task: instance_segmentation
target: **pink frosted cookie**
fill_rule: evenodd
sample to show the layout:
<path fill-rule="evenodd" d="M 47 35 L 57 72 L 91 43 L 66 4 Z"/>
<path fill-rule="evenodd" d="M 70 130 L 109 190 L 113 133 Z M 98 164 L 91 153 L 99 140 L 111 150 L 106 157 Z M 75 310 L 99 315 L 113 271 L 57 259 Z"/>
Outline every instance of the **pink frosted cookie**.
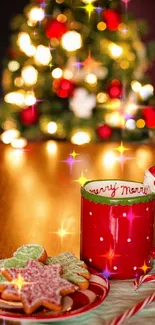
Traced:
<path fill-rule="evenodd" d="M 33 260 L 29 260 L 27 263 L 25 268 L 20 268 L 0 269 L 2 275 L 11 283 L 7 283 L 2 294 L 2 298 L 6 300 L 10 300 L 21 301 L 23 305 L 26 314 L 31 314 L 37 309 L 41 306 L 53 310 L 62 310 L 61 302 L 62 296 L 75 291 L 75 285 L 71 284 L 66 280 L 61 278 L 62 268 L 59 264 L 45 266 L 41 265 L 38 261 Z"/>

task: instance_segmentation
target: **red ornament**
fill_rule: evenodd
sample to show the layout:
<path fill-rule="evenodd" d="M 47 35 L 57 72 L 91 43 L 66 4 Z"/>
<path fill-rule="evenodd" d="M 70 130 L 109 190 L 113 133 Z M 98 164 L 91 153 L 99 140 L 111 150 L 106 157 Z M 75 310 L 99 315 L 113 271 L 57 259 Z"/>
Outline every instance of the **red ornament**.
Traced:
<path fill-rule="evenodd" d="M 106 23 L 107 27 L 107 29 L 111 31 L 115 31 L 117 30 L 119 25 L 121 21 L 119 13 L 114 10 L 110 9 L 103 11 L 103 17 Z"/>
<path fill-rule="evenodd" d="M 112 98 L 117 98 L 121 96 L 122 94 L 122 86 L 119 80 L 116 79 L 112 81 L 108 89 L 109 96 Z"/>
<path fill-rule="evenodd" d="M 75 88 L 75 84 L 69 80 L 62 78 L 58 79 L 53 81 L 53 88 L 54 92 L 56 92 L 59 97 L 63 98 L 67 98 L 73 95 L 74 90 Z"/>
<path fill-rule="evenodd" d="M 112 134 L 112 130 L 110 126 L 109 128 L 109 126 L 105 124 L 103 125 L 98 126 L 97 131 L 96 129 L 97 135 L 100 137 L 98 138 L 104 139 L 108 139 L 110 138 Z"/>
<path fill-rule="evenodd" d="M 45 31 L 46 35 L 49 39 L 56 38 L 60 39 L 67 31 L 67 28 L 65 23 L 60 22 L 55 19 L 53 21 L 53 19 L 48 22 L 48 23 Z"/>
<path fill-rule="evenodd" d="M 150 173 L 154 176 L 155 176 L 155 166 L 152 166 L 149 170 Z"/>
<path fill-rule="evenodd" d="M 155 108 L 149 107 L 145 108 L 143 111 L 143 115 L 145 119 L 146 125 L 148 128 L 155 128 Z"/>
<path fill-rule="evenodd" d="M 20 112 L 20 119 L 22 123 L 22 124 L 27 125 L 31 125 L 37 123 L 39 116 L 38 111 L 34 106 L 30 106 L 24 109 Z"/>

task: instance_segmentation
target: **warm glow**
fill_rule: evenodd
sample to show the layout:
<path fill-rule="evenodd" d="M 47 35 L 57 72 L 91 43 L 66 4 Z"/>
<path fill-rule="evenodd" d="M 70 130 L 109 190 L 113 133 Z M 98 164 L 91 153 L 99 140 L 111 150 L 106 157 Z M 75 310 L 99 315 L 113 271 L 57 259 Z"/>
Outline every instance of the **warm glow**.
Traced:
<path fill-rule="evenodd" d="M 57 79 L 61 78 L 63 73 L 61 69 L 59 68 L 55 68 L 52 72 L 52 74 L 53 78 Z"/>
<path fill-rule="evenodd" d="M 97 94 L 97 99 L 98 103 L 105 103 L 108 99 L 108 94 L 103 92 Z"/>
<path fill-rule="evenodd" d="M 36 101 L 36 98 L 33 91 L 31 91 L 27 92 L 27 94 L 25 96 L 25 105 L 27 106 L 31 106 L 35 105 Z"/>
<path fill-rule="evenodd" d="M 89 133 L 84 131 L 78 131 L 71 137 L 71 141 L 73 144 L 82 145 L 88 143 L 91 141 L 91 138 Z"/>
<path fill-rule="evenodd" d="M 42 45 L 39 45 L 36 50 L 36 52 L 34 58 L 36 63 L 40 65 L 44 65 L 45 66 L 49 64 L 52 58 L 50 51 L 51 50 L 47 47 Z"/>
<path fill-rule="evenodd" d="M 19 131 L 15 129 L 10 129 L 12 130 L 8 130 L 2 133 L 0 137 L 2 142 L 6 144 L 7 144 L 11 143 L 14 139 L 19 137 L 20 136 L 20 132 Z"/>
<path fill-rule="evenodd" d="M 154 92 L 154 87 L 150 84 L 148 84 L 142 87 L 141 88 L 139 92 L 140 96 L 143 100 L 147 99 L 152 96 L 153 96 Z"/>
<path fill-rule="evenodd" d="M 136 104 L 132 103 L 127 103 L 125 107 L 125 112 L 131 115 L 134 114 L 132 115 L 136 114 L 136 112 L 138 108 L 138 106 Z"/>
<path fill-rule="evenodd" d="M 86 74 L 85 80 L 86 82 L 92 85 L 96 85 L 97 81 L 97 78 L 95 74 L 91 73 L 87 75 Z"/>
<path fill-rule="evenodd" d="M 52 156 L 56 154 L 57 150 L 57 143 L 56 142 L 51 140 L 52 141 L 48 141 L 46 145 L 46 149 L 51 156 L 52 154 Z"/>
<path fill-rule="evenodd" d="M 26 66 L 22 69 L 21 74 L 23 79 L 26 85 L 28 86 L 36 84 L 38 79 L 38 71 L 32 66 Z"/>
<path fill-rule="evenodd" d="M 17 77 L 16 79 L 15 77 L 14 83 L 16 87 L 22 87 L 24 83 L 23 79 L 21 77 Z"/>
<path fill-rule="evenodd" d="M 125 123 L 124 117 L 118 112 L 112 112 L 114 113 L 109 113 L 105 115 L 105 119 L 106 123 L 113 127 L 117 126 L 120 127 L 124 126 L 124 121 Z"/>
<path fill-rule="evenodd" d="M 52 134 L 56 133 L 57 129 L 57 124 L 54 122 L 50 122 L 49 124 L 48 122 L 47 129 L 48 133 Z"/>
<path fill-rule="evenodd" d="M 29 21 L 33 22 L 31 23 L 41 21 L 44 19 L 45 15 L 45 13 L 43 9 L 38 7 L 33 7 L 30 11 L 28 15 L 29 19 Z"/>
<path fill-rule="evenodd" d="M 62 45 L 65 50 L 70 52 L 75 51 L 81 48 L 82 44 L 82 41 L 81 36 L 78 32 L 74 31 L 70 31 L 66 33 L 62 36 Z"/>
<path fill-rule="evenodd" d="M 24 50 L 25 52 L 25 49 L 31 45 L 31 40 L 29 34 L 25 33 L 26 32 L 22 32 L 18 34 L 17 44 L 23 52 Z"/>
<path fill-rule="evenodd" d="M 25 93 L 20 91 L 15 91 L 17 92 L 13 92 L 6 94 L 4 98 L 5 102 L 12 104 L 14 104 L 21 107 L 24 105 Z"/>
<path fill-rule="evenodd" d="M 139 168 L 141 168 L 143 171 L 153 164 L 153 160 L 154 160 L 153 154 L 151 150 L 151 147 L 149 147 L 145 145 L 142 145 L 137 149 L 136 154 L 136 162 Z"/>
<path fill-rule="evenodd" d="M 20 67 L 20 66 L 19 62 L 18 62 L 14 60 L 13 60 L 9 62 L 8 65 L 8 69 L 12 72 L 13 72 L 17 71 Z"/>
<path fill-rule="evenodd" d="M 116 156 L 114 152 L 110 151 L 106 153 L 103 157 L 103 162 L 104 166 L 112 167 L 115 163 L 116 161 Z"/>
<path fill-rule="evenodd" d="M 14 139 L 11 143 L 11 145 L 13 148 L 20 149 L 24 148 L 27 144 L 27 140 L 24 138 L 16 138 L 18 139 Z"/>
<path fill-rule="evenodd" d="M 99 22 L 97 25 L 98 30 L 100 31 L 104 31 L 106 28 L 106 24 L 103 22 Z"/>
<path fill-rule="evenodd" d="M 123 49 L 119 46 L 114 43 L 110 43 L 108 47 L 111 54 L 113 58 L 117 58 L 121 56 L 123 52 Z"/>
<path fill-rule="evenodd" d="M 35 46 L 31 45 L 29 45 L 25 47 L 23 51 L 24 51 L 25 54 L 29 57 L 31 57 L 35 55 L 36 51 L 36 50 Z"/>
<path fill-rule="evenodd" d="M 131 87 L 134 92 L 139 92 L 142 86 L 140 82 L 136 81 L 132 81 L 131 83 Z"/>
<path fill-rule="evenodd" d="M 138 119 L 136 123 L 137 128 L 144 128 L 146 123 L 145 122 L 143 119 Z"/>

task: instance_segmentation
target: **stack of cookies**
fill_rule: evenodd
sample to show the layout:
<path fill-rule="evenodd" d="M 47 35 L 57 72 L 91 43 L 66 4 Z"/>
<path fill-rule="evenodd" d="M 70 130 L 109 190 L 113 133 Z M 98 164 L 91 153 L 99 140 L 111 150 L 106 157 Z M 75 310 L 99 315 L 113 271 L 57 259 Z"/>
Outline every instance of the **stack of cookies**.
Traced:
<path fill-rule="evenodd" d="M 66 295 L 74 292 L 78 289 L 83 290 L 88 288 L 89 284 L 90 275 L 86 265 L 75 257 L 75 255 L 69 252 L 61 254 L 55 257 L 48 257 L 45 249 L 41 246 L 37 244 L 20 246 L 11 258 L 0 260 L 0 286 L 1 298 L 5 300 L 22 302 L 24 310 L 26 314 L 31 314 L 37 310 L 38 308 L 42 306 L 48 309 L 58 311 L 62 309 L 62 297 Z"/>

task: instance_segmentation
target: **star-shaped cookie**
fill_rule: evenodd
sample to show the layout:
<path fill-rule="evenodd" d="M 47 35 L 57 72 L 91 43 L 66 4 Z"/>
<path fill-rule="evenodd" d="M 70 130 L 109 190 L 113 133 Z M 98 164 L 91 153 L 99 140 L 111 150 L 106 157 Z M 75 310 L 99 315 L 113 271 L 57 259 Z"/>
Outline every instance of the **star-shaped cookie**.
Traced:
<path fill-rule="evenodd" d="M 2 293 L 2 298 L 6 300 L 14 300 L 18 301 L 20 300 L 23 304 L 24 310 L 26 314 L 31 314 L 37 309 L 41 306 L 53 310 L 62 310 L 61 302 L 62 296 L 75 291 L 75 286 L 66 280 L 62 278 L 61 279 L 62 267 L 58 264 L 46 266 L 41 265 L 38 261 L 33 260 L 29 260 L 25 268 L 20 268 L 0 269 L 2 274 L 9 282 L 5 287 Z"/>
<path fill-rule="evenodd" d="M 59 255 L 55 257 L 50 257 L 46 260 L 45 264 L 50 265 L 60 264 L 62 266 L 63 270 L 62 277 L 67 280 L 77 285 L 78 285 L 79 289 L 84 290 L 85 290 L 88 288 L 89 284 L 90 274 L 88 270 L 87 271 L 87 267 L 84 263 L 84 262 L 76 258 L 76 257 L 73 253 L 69 252 L 65 252 L 67 253 L 62 253 Z"/>

